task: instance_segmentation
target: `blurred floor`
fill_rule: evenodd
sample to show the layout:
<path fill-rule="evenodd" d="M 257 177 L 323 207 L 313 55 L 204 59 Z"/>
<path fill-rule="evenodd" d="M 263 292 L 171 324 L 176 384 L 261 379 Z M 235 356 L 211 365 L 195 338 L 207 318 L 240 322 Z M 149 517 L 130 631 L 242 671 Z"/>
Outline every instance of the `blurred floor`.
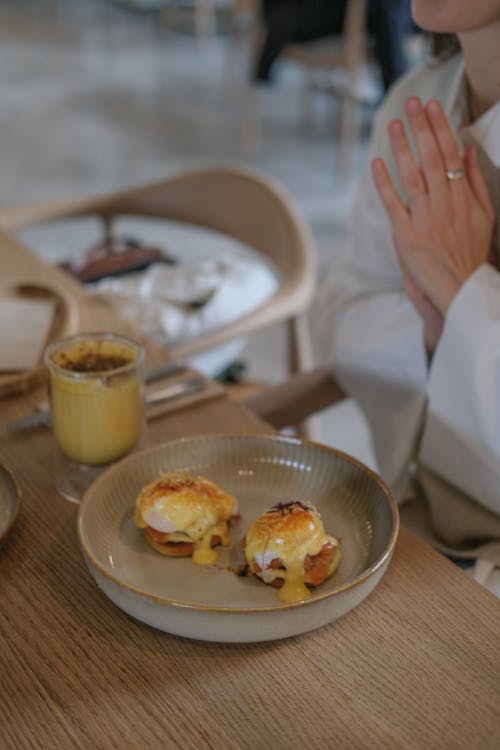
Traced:
<path fill-rule="evenodd" d="M 346 217 L 358 173 L 363 166 L 367 141 L 360 143 L 351 180 L 335 181 L 336 100 L 317 95 L 313 128 L 305 132 L 301 116 L 303 81 L 301 72 L 290 63 L 281 63 L 277 84 L 258 90 L 262 132 L 261 148 L 252 156 L 241 155 L 240 129 L 244 87 L 248 62 L 246 36 L 221 33 L 215 38 L 202 40 L 168 27 L 157 13 L 138 12 L 105 0 L 2 0 L 0 7 L 0 148 L 2 169 L 0 204 L 6 206 L 52 198 L 88 196 L 159 178 L 187 168 L 216 163 L 242 164 L 261 170 L 284 187 L 310 223 L 317 244 L 320 274 L 343 245 Z M 374 466 L 366 427 L 353 403 L 347 402 L 322 414 L 323 439 Z M 284 359 L 277 330 L 271 329 L 252 338 L 243 355 L 250 377 L 277 383 L 284 376 Z M 365 131 L 369 130 L 369 111 Z"/>

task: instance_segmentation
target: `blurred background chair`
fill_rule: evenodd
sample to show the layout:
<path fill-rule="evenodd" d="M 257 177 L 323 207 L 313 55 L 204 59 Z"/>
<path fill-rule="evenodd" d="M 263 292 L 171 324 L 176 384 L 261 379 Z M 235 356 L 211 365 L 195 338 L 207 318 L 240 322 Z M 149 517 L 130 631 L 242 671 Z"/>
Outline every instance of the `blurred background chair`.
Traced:
<path fill-rule="evenodd" d="M 154 0 L 161 10 L 161 17 L 162 23 L 174 30 L 191 33 L 200 41 L 209 41 L 215 39 L 219 33 L 233 32 L 247 26 L 252 9 L 254 0 Z"/>
<path fill-rule="evenodd" d="M 332 71 L 343 71 L 343 84 L 337 92 L 339 107 L 338 130 L 338 158 L 335 167 L 340 179 L 351 170 L 355 147 L 359 134 L 363 106 L 357 94 L 364 65 L 369 56 L 368 39 L 365 27 L 365 0 L 348 0 L 342 32 L 338 35 L 329 35 L 313 41 L 288 43 L 283 48 L 279 56 L 301 67 L 305 75 L 302 99 L 304 121 L 312 122 L 312 96 L 320 84 L 324 86 Z M 258 82 L 250 79 L 244 105 L 241 139 L 243 153 L 254 152 L 259 149 L 262 136 L 258 97 Z M 250 67 L 252 76 L 262 65 L 262 52 L 265 41 L 266 29 L 259 0 L 253 0 L 254 22 Z"/>
<path fill-rule="evenodd" d="M 235 319 L 187 340 L 178 340 L 167 347 L 171 358 L 184 359 L 279 322 L 283 324 L 286 339 L 288 370 L 290 374 L 310 369 L 313 365 L 312 347 L 308 329 L 307 312 L 314 290 L 316 278 L 315 246 L 309 229 L 288 197 L 270 180 L 250 170 L 234 168 L 213 167 L 183 173 L 158 182 L 90 199 L 66 202 L 52 202 L 0 211 L 0 228 L 14 233 L 25 226 L 91 216 L 101 221 L 104 240 L 112 237 L 114 222 L 126 216 L 137 216 L 161 219 L 204 228 L 233 238 L 262 255 L 266 263 L 270 263 L 278 278 L 278 289 L 255 309 Z M 310 423 L 299 427 L 300 432 L 313 437 L 314 425 Z"/>
<path fill-rule="evenodd" d="M 245 398 L 243 403 L 258 416 L 272 425 L 278 430 L 283 430 L 287 428 L 296 428 L 321 411 L 330 407 L 346 398 L 345 392 L 328 369 L 320 367 L 303 372 L 294 374 L 286 382 L 268 387 Z"/>
<path fill-rule="evenodd" d="M 313 120 L 313 93 L 320 91 L 335 97 L 338 105 L 338 133 L 336 175 L 342 181 L 352 173 L 357 143 L 360 138 L 364 110 L 368 104 L 373 109 L 393 82 L 406 70 L 410 63 L 409 41 L 416 30 L 411 20 L 409 0 L 302 0 L 254 0 L 254 28 L 251 69 L 254 85 L 250 85 L 244 112 L 242 135 L 242 150 L 257 149 L 260 141 L 260 127 L 257 85 L 272 81 L 273 66 L 280 58 L 293 63 L 302 68 L 305 74 L 303 118 L 310 124 Z M 371 69 L 376 74 L 366 77 Z"/>
<path fill-rule="evenodd" d="M 173 28 L 183 30 L 192 30 L 196 37 L 201 40 L 213 37 L 216 33 L 217 27 L 217 13 L 218 5 L 217 0 L 192 0 L 192 2 L 181 2 L 178 0 L 165 0 L 162 4 L 162 21 Z"/>

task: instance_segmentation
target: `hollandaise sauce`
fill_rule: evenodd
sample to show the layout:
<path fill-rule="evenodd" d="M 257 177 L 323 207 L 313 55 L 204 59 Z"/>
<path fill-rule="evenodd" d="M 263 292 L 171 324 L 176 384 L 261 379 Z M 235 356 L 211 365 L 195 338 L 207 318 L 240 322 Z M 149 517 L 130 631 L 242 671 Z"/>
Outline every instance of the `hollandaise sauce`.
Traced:
<path fill-rule="evenodd" d="M 202 477 L 194 476 L 182 471 L 174 471 L 165 475 L 143 487 L 136 500 L 135 524 L 140 528 L 147 528 L 147 535 L 154 537 L 156 542 L 165 546 L 165 554 L 175 554 L 174 550 L 169 551 L 168 546 L 180 543 L 184 544 L 183 554 L 190 554 L 194 563 L 198 565 L 212 565 L 218 560 L 218 554 L 214 547 L 220 544 L 226 546 L 229 542 L 229 533 L 228 522 L 236 510 L 236 499 L 212 482 Z"/>
<path fill-rule="evenodd" d="M 305 584 L 304 580 L 305 576 L 304 569 L 304 559 L 301 560 L 297 558 L 288 562 L 288 566 L 284 574 L 284 583 L 278 590 L 277 596 L 280 601 L 285 602 L 292 602 L 301 600 L 310 597 L 311 593 Z"/>
<path fill-rule="evenodd" d="M 218 553 L 212 546 L 212 542 L 214 538 L 220 539 L 220 543 L 226 547 L 229 541 L 227 527 L 227 523 L 220 523 L 210 529 L 204 535 L 195 545 L 192 557 L 193 562 L 199 565 L 210 565 L 215 563 L 218 558 Z"/>
<path fill-rule="evenodd" d="M 311 567 L 311 561 L 315 561 L 325 547 L 332 550 L 337 546 L 337 541 L 325 533 L 321 517 L 313 506 L 296 501 L 286 503 L 279 503 L 261 515 L 249 528 L 246 537 L 245 554 L 249 570 L 254 573 L 266 583 L 280 586 L 277 592 L 278 600 L 284 602 L 294 602 L 309 598 L 312 594 L 306 584 L 317 583 L 310 577 L 310 569 L 306 570 L 306 560 Z M 326 565 L 320 580 L 324 580 L 329 571 Z"/>

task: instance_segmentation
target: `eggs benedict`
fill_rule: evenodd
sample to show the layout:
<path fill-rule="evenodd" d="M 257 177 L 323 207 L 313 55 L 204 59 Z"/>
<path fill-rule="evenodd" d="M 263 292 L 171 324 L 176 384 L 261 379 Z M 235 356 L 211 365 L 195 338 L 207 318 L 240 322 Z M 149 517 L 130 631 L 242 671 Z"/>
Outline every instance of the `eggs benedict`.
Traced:
<path fill-rule="evenodd" d="M 245 553 L 246 565 L 244 574 L 257 576 L 266 583 L 279 588 L 278 599 L 284 602 L 296 601 L 312 596 L 307 586 L 318 586 L 337 569 L 340 559 L 339 540 L 326 534 L 320 514 L 312 505 L 296 501 L 286 503 L 279 503 L 266 511 L 249 527 L 245 539 Z"/>
<path fill-rule="evenodd" d="M 210 480 L 181 471 L 175 471 L 161 476 L 144 487 L 136 498 L 135 526 L 144 530 L 145 539 L 156 551 L 168 556 L 191 556 L 195 564 L 206 565 L 214 563 L 218 557 L 217 552 L 212 548 L 220 544 L 226 546 L 229 542 L 229 522 L 237 517 L 237 504 L 235 498 Z"/>

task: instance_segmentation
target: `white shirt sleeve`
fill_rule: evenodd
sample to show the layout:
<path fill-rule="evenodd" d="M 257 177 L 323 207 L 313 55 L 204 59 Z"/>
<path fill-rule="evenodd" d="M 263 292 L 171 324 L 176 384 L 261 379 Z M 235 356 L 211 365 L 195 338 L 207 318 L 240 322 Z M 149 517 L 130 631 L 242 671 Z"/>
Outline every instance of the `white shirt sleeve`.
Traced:
<path fill-rule="evenodd" d="M 496 513 L 500 513 L 500 273 L 491 266 L 485 264 L 479 268 L 460 290 L 449 308 L 443 332 L 433 358 L 427 389 L 428 395 L 428 408 L 420 455 L 421 463 L 426 466 L 484 506 Z"/>
<path fill-rule="evenodd" d="M 426 398 L 427 363 L 421 320 L 404 292 L 391 238 L 390 229 L 368 169 L 362 180 L 352 211 L 347 252 L 334 266 L 321 291 L 319 306 L 321 317 L 320 353 L 349 394 L 357 401 L 368 421 L 380 473 L 401 499 L 407 495 L 409 469 L 420 433 Z"/>

